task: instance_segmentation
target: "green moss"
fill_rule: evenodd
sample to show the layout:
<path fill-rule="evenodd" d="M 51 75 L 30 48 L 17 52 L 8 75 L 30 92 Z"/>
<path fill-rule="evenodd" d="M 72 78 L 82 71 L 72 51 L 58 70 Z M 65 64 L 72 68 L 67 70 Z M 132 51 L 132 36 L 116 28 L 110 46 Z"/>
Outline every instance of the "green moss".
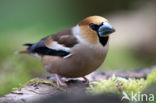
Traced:
<path fill-rule="evenodd" d="M 146 82 L 148 87 L 149 86 L 151 86 L 149 85 L 156 83 L 156 69 L 153 69 L 151 73 L 148 74 Z"/>
<path fill-rule="evenodd" d="M 111 78 L 97 82 L 92 82 L 91 81 L 90 86 L 91 87 L 87 88 L 87 91 L 94 94 L 101 93 L 113 93 L 120 94 L 124 93 L 131 94 L 133 91 L 134 95 L 136 93 L 140 93 L 149 86 L 153 83 L 156 83 L 156 77 L 155 79 L 156 71 L 156 70 L 154 70 L 150 73 L 149 73 L 146 80 L 142 78 L 140 79 L 135 79 L 133 78 L 127 79 L 120 77 L 116 77 L 114 74 Z"/>
<path fill-rule="evenodd" d="M 127 79 L 119 77 L 116 77 L 114 74 L 111 78 L 97 82 L 93 82 L 89 85 L 91 85 L 91 87 L 87 89 L 92 93 L 104 93 L 102 92 L 109 93 L 107 92 L 112 93 L 122 93 L 123 91 L 127 93 L 131 93 L 131 92 L 135 93 L 140 92 L 144 87 L 145 89 L 145 80 L 143 79 L 138 80 L 136 79 Z"/>
<path fill-rule="evenodd" d="M 40 78 L 36 78 L 32 79 L 27 82 L 23 85 L 22 84 L 20 88 L 14 88 L 14 90 L 16 90 L 24 87 L 27 86 L 39 84 L 45 84 L 51 86 L 60 90 L 64 90 L 64 88 L 63 87 L 59 87 L 56 85 L 57 84 L 53 82 L 53 81 Z"/>
<path fill-rule="evenodd" d="M 53 81 L 40 78 L 35 78 L 33 79 L 32 79 L 28 81 L 24 84 L 21 84 L 18 88 L 14 88 L 12 89 L 13 91 L 18 90 L 27 86 L 32 86 L 35 85 L 33 86 L 40 84 L 45 84 L 51 86 L 60 90 L 64 90 L 64 89 L 60 87 L 58 88 L 56 84 L 56 83 L 53 82 Z"/>
<path fill-rule="evenodd" d="M 31 80 L 24 84 L 24 86 L 31 85 L 35 85 L 33 84 L 40 83 L 45 84 L 56 87 L 55 83 L 52 82 L 52 81 L 39 78 L 35 78 Z"/>

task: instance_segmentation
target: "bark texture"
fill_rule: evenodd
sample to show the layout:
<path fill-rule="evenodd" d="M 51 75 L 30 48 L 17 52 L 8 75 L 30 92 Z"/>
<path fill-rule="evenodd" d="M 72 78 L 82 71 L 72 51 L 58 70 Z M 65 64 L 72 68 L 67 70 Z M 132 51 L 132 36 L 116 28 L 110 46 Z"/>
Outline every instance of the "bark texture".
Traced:
<path fill-rule="evenodd" d="M 85 94 L 85 90 L 89 85 L 85 83 L 81 79 L 65 80 L 67 84 L 67 87 L 59 88 L 56 85 L 56 84 L 45 79 L 38 78 L 31 81 L 25 85 L 23 87 L 13 91 L 10 93 L 0 98 L 0 103 L 62 103 L 61 101 L 63 101 L 63 103 L 77 103 L 78 101 L 83 103 L 87 102 L 87 101 L 91 103 L 96 103 L 98 100 L 99 102 L 98 103 L 103 103 L 107 102 L 114 103 L 120 102 L 120 96 L 115 95 L 111 94 L 104 94 L 93 96 L 86 93 Z M 155 67 L 139 69 L 130 71 L 108 71 L 102 72 L 104 71 L 96 72 L 93 73 L 87 76 L 90 81 L 97 81 L 109 78 L 110 77 L 114 74 L 117 76 L 123 77 L 126 78 L 135 78 L 139 79 L 140 78 L 144 78 L 146 79 L 147 74 L 151 72 L 154 69 L 156 69 L 156 65 Z M 127 100 L 126 103 L 128 102 Z"/>

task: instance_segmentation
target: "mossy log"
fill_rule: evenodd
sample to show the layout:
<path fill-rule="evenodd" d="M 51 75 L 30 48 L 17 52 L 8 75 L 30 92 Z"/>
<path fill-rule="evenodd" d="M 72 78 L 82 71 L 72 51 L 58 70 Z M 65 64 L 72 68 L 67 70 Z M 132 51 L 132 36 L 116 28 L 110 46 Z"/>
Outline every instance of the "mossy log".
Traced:
<path fill-rule="evenodd" d="M 24 85 L 22 87 L 12 91 L 12 92 L 0 98 L 0 103 L 62 103 L 60 102 L 67 103 L 76 103 L 79 101 L 81 101 L 81 103 L 86 103 L 86 101 L 89 101 L 91 103 L 100 103 L 104 103 L 109 101 L 109 103 L 114 103 L 121 102 L 121 97 L 120 95 L 112 94 L 106 93 L 108 94 L 90 95 L 90 93 L 86 93 L 86 88 L 89 88 L 89 85 L 83 82 L 82 80 L 78 79 L 70 80 L 66 80 L 67 87 L 60 87 L 58 88 L 54 82 L 46 79 L 36 78 L 29 81 Z M 101 72 L 103 71 L 97 72 L 95 72 L 87 76 L 92 83 L 92 81 L 96 81 L 105 80 L 111 77 L 113 76 L 111 75 L 116 75 L 117 77 L 128 78 L 134 78 L 138 79 L 142 78 L 146 79 L 147 75 L 153 70 L 156 69 L 156 67 L 153 67 L 149 68 L 144 68 L 135 70 L 127 71 L 109 71 Z"/>

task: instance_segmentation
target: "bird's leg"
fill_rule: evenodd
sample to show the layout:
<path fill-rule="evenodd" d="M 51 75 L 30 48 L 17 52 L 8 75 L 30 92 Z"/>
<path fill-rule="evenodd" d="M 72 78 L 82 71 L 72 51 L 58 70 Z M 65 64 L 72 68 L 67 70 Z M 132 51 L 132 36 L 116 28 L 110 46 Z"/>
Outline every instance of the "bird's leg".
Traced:
<path fill-rule="evenodd" d="M 63 86 L 67 86 L 67 84 L 63 82 L 58 74 L 55 74 L 56 79 L 56 83 L 58 87 Z"/>
<path fill-rule="evenodd" d="M 89 80 L 85 77 L 81 77 L 83 78 L 85 83 L 88 84 L 89 84 Z"/>

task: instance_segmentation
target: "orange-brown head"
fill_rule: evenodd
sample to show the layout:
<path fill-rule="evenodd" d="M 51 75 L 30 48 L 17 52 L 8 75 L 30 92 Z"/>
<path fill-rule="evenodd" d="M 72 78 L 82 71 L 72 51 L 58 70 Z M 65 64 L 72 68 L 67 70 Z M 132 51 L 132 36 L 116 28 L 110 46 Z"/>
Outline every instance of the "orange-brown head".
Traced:
<path fill-rule="evenodd" d="M 108 20 L 100 16 L 92 16 L 88 17 L 83 20 L 78 24 L 80 28 L 82 37 L 84 38 L 91 43 L 96 44 L 98 41 L 100 36 L 101 37 L 105 37 L 110 36 L 108 35 L 112 33 L 116 30 L 109 24 Z"/>

